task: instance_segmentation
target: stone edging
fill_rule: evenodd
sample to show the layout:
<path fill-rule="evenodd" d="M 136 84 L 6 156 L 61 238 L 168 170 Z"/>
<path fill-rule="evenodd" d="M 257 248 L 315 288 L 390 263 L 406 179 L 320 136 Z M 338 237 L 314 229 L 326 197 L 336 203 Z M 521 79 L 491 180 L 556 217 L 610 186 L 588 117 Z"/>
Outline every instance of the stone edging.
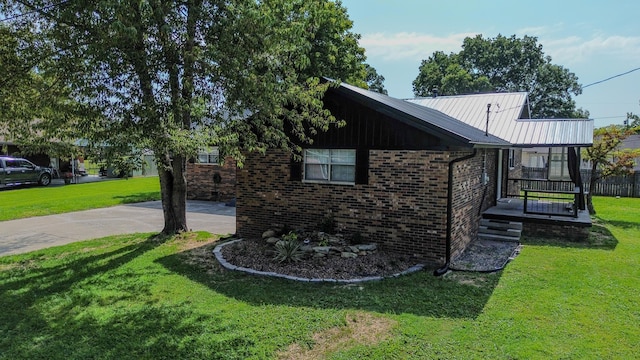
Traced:
<path fill-rule="evenodd" d="M 334 279 L 306 278 L 287 275 L 271 272 L 266 272 L 238 266 L 231 264 L 225 260 L 221 252 L 223 247 L 243 240 L 245 239 L 238 239 L 220 244 L 214 248 L 213 253 L 221 265 L 225 268 L 229 270 L 241 271 L 255 275 L 277 277 L 296 281 L 320 283 L 320 282 L 335 283 L 358 283 L 370 281 L 378 281 L 387 278 L 392 278 L 397 277 L 422 270 L 425 265 L 423 264 L 417 264 L 402 272 L 385 277 L 381 276 L 375 276 L 351 279 Z"/>

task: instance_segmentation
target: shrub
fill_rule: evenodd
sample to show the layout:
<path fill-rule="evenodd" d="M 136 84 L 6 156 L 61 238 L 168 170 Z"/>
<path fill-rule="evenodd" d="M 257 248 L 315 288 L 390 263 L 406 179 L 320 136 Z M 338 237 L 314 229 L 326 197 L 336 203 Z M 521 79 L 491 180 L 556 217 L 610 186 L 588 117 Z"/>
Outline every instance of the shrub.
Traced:
<path fill-rule="evenodd" d="M 353 234 L 352 235 L 349 240 L 349 241 L 351 245 L 355 245 L 362 244 L 364 241 L 364 239 L 361 233 L 359 232 L 357 232 Z"/>
<path fill-rule="evenodd" d="M 332 215 L 331 214 L 327 214 L 320 223 L 319 226 L 319 230 L 326 233 L 330 233 L 331 234 L 335 232 L 336 224 L 334 219 Z"/>
<path fill-rule="evenodd" d="M 296 262 L 301 260 L 304 255 L 304 251 L 301 249 L 300 244 L 297 239 L 297 233 L 291 232 L 283 236 L 283 240 L 278 241 L 275 245 L 275 253 L 274 260 L 275 260 L 281 263 L 286 261 L 289 262 Z"/>

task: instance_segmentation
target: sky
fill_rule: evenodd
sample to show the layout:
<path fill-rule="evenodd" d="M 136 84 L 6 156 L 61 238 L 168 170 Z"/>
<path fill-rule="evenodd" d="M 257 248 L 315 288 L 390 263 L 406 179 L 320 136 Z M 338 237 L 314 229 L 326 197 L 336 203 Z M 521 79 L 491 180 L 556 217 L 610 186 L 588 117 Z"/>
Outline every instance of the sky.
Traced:
<path fill-rule="evenodd" d="M 575 73 L 584 88 L 582 94 L 574 97 L 578 108 L 588 109 L 596 127 L 623 123 L 627 112 L 640 113 L 640 31 L 640 0 L 579 1 L 570 0 L 506 1 L 487 0 L 481 1 L 461 0 L 341 0 L 350 18 L 354 22 L 352 31 L 361 35 L 360 45 L 366 50 L 367 62 L 386 78 L 384 84 L 390 96 L 398 98 L 414 98 L 412 83 L 417 76 L 421 60 L 426 59 L 436 51 L 459 53 L 464 38 L 481 34 L 485 38 L 494 38 L 499 34 L 521 38 L 525 35 L 537 37 L 546 55 L 551 56 L 553 64 L 560 65 Z M 593 86 L 588 85 L 635 69 L 639 69 Z"/>

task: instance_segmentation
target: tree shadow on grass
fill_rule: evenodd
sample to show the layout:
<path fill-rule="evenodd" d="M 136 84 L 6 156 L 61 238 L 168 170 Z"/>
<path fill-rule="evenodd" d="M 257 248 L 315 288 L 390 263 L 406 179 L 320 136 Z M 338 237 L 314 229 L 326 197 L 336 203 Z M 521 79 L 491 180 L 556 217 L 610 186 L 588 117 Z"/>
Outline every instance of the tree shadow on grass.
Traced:
<path fill-rule="evenodd" d="M 590 229 L 590 233 L 588 239 L 581 241 L 574 241 L 556 238 L 547 238 L 532 236 L 523 236 L 520 241 L 525 245 L 548 246 L 568 248 L 580 248 L 593 249 L 608 250 L 612 251 L 616 248 L 618 241 L 614 235 L 605 227 L 594 223 Z"/>
<path fill-rule="evenodd" d="M 158 260 L 166 268 L 207 286 L 217 292 L 241 301 L 260 306 L 267 304 L 326 309 L 362 310 L 382 313 L 401 314 L 406 313 L 421 316 L 459 318 L 476 318 L 482 311 L 498 283 L 502 272 L 490 273 L 476 273 L 458 272 L 450 273 L 442 277 L 435 277 L 430 269 L 407 275 L 383 280 L 352 284 L 300 282 L 270 277 L 252 275 L 241 272 L 227 270 L 221 267 L 212 253 L 215 243 L 165 257 Z"/>
<path fill-rule="evenodd" d="M 0 359 L 71 359 L 104 358 L 114 359 L 131 358 L 174 359 L 189 358 L 214 358 L 222 353 L 228 358 L 247 358 L 255 345 L 252 340 L 234 330 L 234 325 L 190 311 L 189 307 L 161 302 L 152 296 L 153 278 L 167 273 L 161 267 L 130 267 L 126 265 L 162 244 L 166 238 L 159 236 L 151 236 L 145 240 L 119 247 L 113 251 L 95 252 L 74 251 L 61 253 L 35 252 L 22 256 L 22 261 L 9 263 L 0 275 Z M 54 256 L 58 265 L 46 267 L 46 259 Z M 194 355 L 194 347 L 199 353 Z M 90 244 L 91 251 L 95 244 Z"/>

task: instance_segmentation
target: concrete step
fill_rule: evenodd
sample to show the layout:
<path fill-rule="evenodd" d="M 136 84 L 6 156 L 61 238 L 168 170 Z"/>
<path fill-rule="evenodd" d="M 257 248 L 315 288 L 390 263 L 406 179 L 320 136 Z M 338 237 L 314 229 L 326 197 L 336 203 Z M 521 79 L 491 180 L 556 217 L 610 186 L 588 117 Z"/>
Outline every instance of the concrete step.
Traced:
<path fill-rule="evenodd" d="M 517 237 L 519 238 L 521 236 L 522 230 L 516 229 L 504 228 L 498 229 L 490 227 L 483 226 L 479 226 L 479 233 L 488 234 L 492 234 L 508 236 Z"/>
<path fill-rule="evenodd" d="M 521 222 L 517 222 L 505 220 L 483 219 L 480 220 L 480 225 L 483 226 L 494 229 L 511 229 L 522 230 L 523 226 Z"/>
<path fill-rule="evenodd" d="M 478 238 L 482 240 L 506 241 L 517 242 L 521 241 L 519 236 L 509 236 L 493 234 L 484 233 L 478 233 Z"/>

